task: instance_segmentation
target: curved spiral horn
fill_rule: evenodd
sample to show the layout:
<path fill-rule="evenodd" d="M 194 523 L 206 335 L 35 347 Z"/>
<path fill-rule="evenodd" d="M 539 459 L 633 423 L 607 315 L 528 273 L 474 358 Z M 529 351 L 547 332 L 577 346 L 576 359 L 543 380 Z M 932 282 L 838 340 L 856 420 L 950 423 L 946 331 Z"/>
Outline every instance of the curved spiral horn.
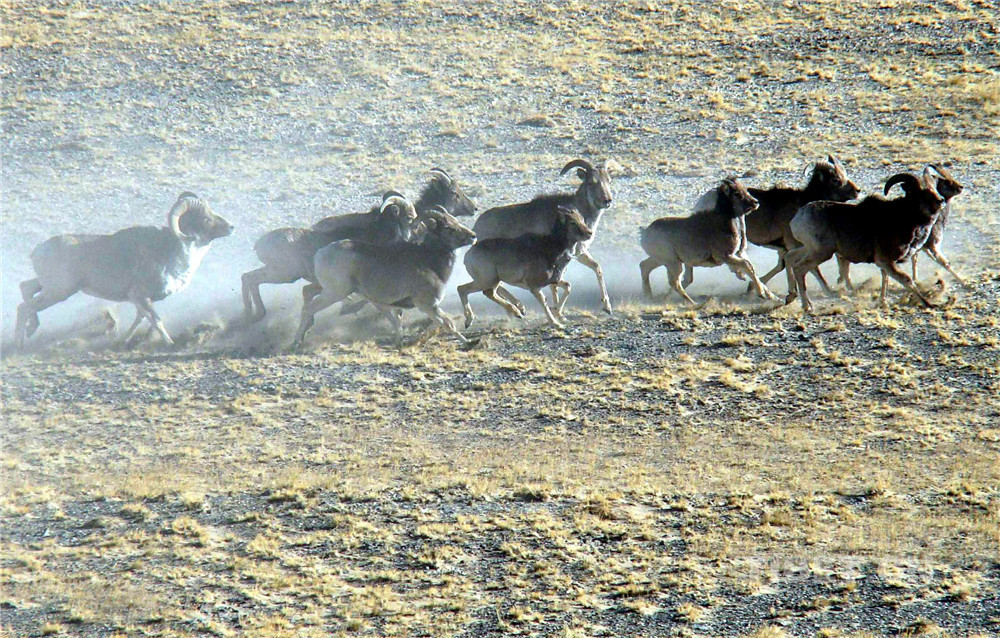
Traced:
<path fill-rule="evenodd" d="M 438 176 L 444 180 L 447 185 L 450 185 L 453 181 L 450 175 L 443 169 L 436 167 L 432 169 L 428 172 L 435 176 Z"/>
<path fill-rule="evenodd" d="M 179 197 L 168 213 L 167 218 L 167 224 L 173 234 L 179 239 L 187 237 L 181 231 L 179 225 L 179 218 L 188 211 L 193 205 L 199 201 L 197 195 L 188 191 L 184 191 Z"/>
<path fill-rule="evenodd" d="M 904 191 L 908 192 L 912 188 L 920 189 L 921 185 L 920 180 L 911 174 L 907 173 L 899 173 L 889 178 L 884 186 L 883 193 L 887 195 L 892 187 L 896 184 L 902 184 Z"/>
<path fill-rule="evenodd" d="M 586 160 L 582 159 L 574 159 L 565 165 L 559 175 L 565 175 L 566 173 L 574 168 L 582 168 L 591 173 L 595 168 Z"/>

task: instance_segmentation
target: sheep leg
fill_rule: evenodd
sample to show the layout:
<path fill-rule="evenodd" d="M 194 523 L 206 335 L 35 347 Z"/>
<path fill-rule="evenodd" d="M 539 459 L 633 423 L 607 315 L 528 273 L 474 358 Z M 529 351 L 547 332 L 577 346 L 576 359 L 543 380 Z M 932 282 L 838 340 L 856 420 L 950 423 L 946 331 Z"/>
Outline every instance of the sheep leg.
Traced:
<path fill-rule="evenodd" d="M 688 294 L 681 284 L 681 277 L 683 272 L 684 266 L 681 262 L 673 262 L 666 265 L 669 285 L 683 297 L 686 301 L 692 305 L 696 305 L 696 303 Z"/>
<path fill-rule="evenodd" d="M 694 267 L 689 264 L 685 264 L 683 278 L 681 283 L 682 287 L 686 290 L 693 282 L 694 278 Z"/>
<path fill-rule="evenodd" d="M 375 306 L 380 312 L 389 322 L 392 326 L 397 336 L 397 347 L 402 348 L 403 345 L 404 333 L 401 317 L 396 308 L 379 305 Z"/>
<path fill-rule="evenodd" d="M 302 344 L 306 333 L 314 324 L 314 317 L 316 313 L 327 308 L 335 303 L 342 300 L 346 295 L 340 297 L 322 288 L 321 292 L 316 296 L 310 299 L 308 303 L 304 304 L 301 315 L 300 322 L 293 344 L 293 348 L 298 347 Z"/>
<path fill-rule="evenodd" d="M 786 269 L 785 258 L 786 250 L 778 250 L 778 261 L 774 267 L 759 279 L 762 283 L 767 284 L 771 279 L 782 271 Z M 747 293 L 753 292 L 753 284 L 750 282 L 747 289 Z"/>
<path fill-rule="evenodd" d="M 875 263 L 881 268 L 884 273 L 898 282 L 915 295 L 927 307 L 934 306 L 930 302 L 918 288 L 908 274 L 901 270 L 898 264 L 890 261 L 883 260 L 879 260 Z"/>
<path fill-rule="evenodd" d="M 465 327 L 469 329 L 475 318 L 468 298 L 471 293 L 484 291 L 484 287 L 478 285 L 475 281 L 457 286 L 457 291 L 462 304 L 465 317 Z"/>
<path fill-rule="evenodd" d="M 805 280 L 806 274 L 834 255 L 832 251 L 816 254 L 804 245 L 788 252 L 785 257 L 786 261 L 786 267 L 791 267 L 796 287 L 790 290 L 785 302 L 787 304 L 791 303 L 799 296 L 804 312 L 812 312 L 813 306 L 808 296 L 807 288 Z"/>
<path fill-rule="evenodd" d="M 304 305 L 312 301 L 315 297 L 321 293 L 323 289 L 321 285 L 314 282 L 310 282 L 303 287 L 301 292 Z"/>
<path fill-rule="evenodd" d="M 913 254 L 911 260 L 912 274 L 912 278 L 914 281 L 918 281 L 917 259 L 919 252 Z M 925 249 L 929 250 L 929 246 L 925 246 Z"/>
<path fill-rule="evenodd" d="M 613 314 L 611 305 L 602 269 L 600 265 L 590 254 L 586 249 L 582 249 L 577 258 L 582 264 L 592 269 L 596 275 L 602 297 L 603 308 L 609 315 Z"/>
<path fill-rule="evenodd" d="M 526 313 L 526 308 L 522 302 L 512 293 L 500 283 L 496 290 L 498 296 L 502 297 L 517 308 L 520 318 L 523 318 Z"/>
<path fill-rule="evenodd" d="M 25 340 L 34 334 L 39 325 L 38 313 L 68 298 L 77 292 L 77 290 L 53 293 L 48 290 L 40 290 L 37 295 L 19 305 L 17 311 L 16 327 L 15 331 L 16 339 L 16 346 L 17 350 L 23 350 Z"/>
<path fill-rule="evenodd" d="M 552 298 L 552 306 L 559 306 L 559 298 L 557 285 L 553 284 L 549 286 Z"/>
<path fill-rule="evenodd" d="M 768 300 L 774 300 L 778 298 L 759 280 L 752 264 L 748 259 L 737 254 L 725 256 L 724 261 L 734 272 L 742 271 L 749 277 L 758 295 L 762 298 Z"/>
<path fill-rule="evenodd" d="M 643 291 L 644 295 L 648 298 L 652 298 L 652 293 L 650 281 L 650 274 L 662 265 L 652 257 L 649 257 L 641 262 L 640 263 L 640 267 Z"/>
<path fill-rule="evenodd" d="M 262 300 L 260 290 L 260 284 L 280 284 L 293 283 L 301 278 L 298 274 L 290 274 L 277 272 L 267 265 L 242 275 L 242 292 L 244 304 L 245 316 L 248 323 L 253 323 L 262 320 L 267 312 Z"/>
<path fill-rule="evenodd" d="M 831 287 L 818 267 L 810 271 L 814 277 L 821 285 L 826 293 L 830 295 L 834 295 L 835 294 Z"/>
<path fill-rule="evenodd" d="M 417 343 L 421 342 L 425 340 L 442 327 L 455 336 L 466 346 L 473 346 L 479 343 L 480 339 L 468 339 L 458 330 L 451 318 L 444 314 L 437 305 L 429 307 L 418 307 L 433 320 L 424 330 L 418 338 Z"/>
<path fill-rule="evenodd" d="M 484 295 L 502 307 L 510 315 L 516 318 L 523 318 L 524 314 L 519 308 L 510 303 L 499 295 L 500 284 L 498 283 L 495 287 L 483 290 Z M 465 325 L 468 327 L 469 323 Z"/>
<path fill-rule="evenodd" d="M 560 319 L 563 319 L 563 310 L 571 290 L 571 284 L 567 281 L 561 280 L 552 285 L 552 286 L 563 288 L 564 292 L 560 302 L 554 310 L 555 316 Z"/>
<path fill-rule="evenodd" d="M 543 294 L 540 288 L 534 288 L 530 290 L 542 307 L 550 323 L 554 326 L 561 329 L 566 329 L 556 318 L 553 314 L 551 309 L 547 303 Z"/>
<path fill-rule="evenodd" d="M 358 299 L 352 300 L 350 295 L 341 306 L 340 313 L 342 316 L 355 314 L 360 311 L 363 307 L 369 303 L 366 299 Z"/>
<path fill-rule="evenodd" d="M 30 303 L 34 296 L 41 291 L 42 287 L 38 278 L 24 281 L 20 283 L 20 289 L 24 303 Z M 38 312 L 34 312 L 25 318 L 25 327 L 26 337 L 30 338 L 39 326 Z"/>
<path fill-rule="evenodd" d="M 969 287 L 965 280 L 956 273 L 952 268 L 948 259 L 938 250 L 937 245 L 929 244 L 925 247 L 925 251 L 937 262 L 947 270 L 959 283 L 965 287 Z M 913 256 L 914 279 L 916 282 L 916 255 Z"/>
<path fill-rule="evenodd" d="M 141 323 L 146 317 L 146 315 L 137 305 L 136 310 L 136 317 L 123 338 L 119 343 L 123 346 L 131 340 L 135 332 Z"/>
<path fill-rule="evenodd" d="M 881 273 L 881 281 L 880 292 L 878 302 L 879 307 L 883 309 L 888 309 L 887 297 L 888 281 L 888 276 L 884 270 Z"/>
<path fill-rule="evenodd" d="M 42 287 L 39 278 L 34 278 L 32 279 L 21 282 L 19 286 L 23 301 L 28 302 L 34 297 L 34 295 L 41 291 Z"/>
<path fill-rule="evenodd" d="M 171 346 L 174 345 L 174 341 L 167 332 L 161 319 L 155 310 L 150 299 L 146 297 L 137 297 L 132 300 L 136 307 L 144 311 L 150 322 L 160 334 L 166 344 Z"/>
<path fill-rule="evenodd" d="M 838 254 L 837 258 L 839 274 L 838 280 L 838 284 L 843 283 L 846 289 L 850 292 L 855 292 L 855 288 L 852 283 L 849 276 L 850 262 L 845 259 Z"/>

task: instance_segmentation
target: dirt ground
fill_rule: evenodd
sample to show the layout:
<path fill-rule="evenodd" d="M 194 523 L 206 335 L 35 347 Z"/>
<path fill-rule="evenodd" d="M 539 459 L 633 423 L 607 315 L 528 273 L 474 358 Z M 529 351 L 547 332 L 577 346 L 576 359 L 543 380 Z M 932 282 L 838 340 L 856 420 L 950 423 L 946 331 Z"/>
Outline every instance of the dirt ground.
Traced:
<path fill-rule="evenodd" d="M 2 397 L 0 621 L 4 635 L 379 635 L 976 636 L 1000 635 L 1000 154 L 1000 14 L 992 1 L 722 2 L 231 2 L 0 3 L 2 155 Z M 484 209 L 576 185 L 557 171 L 574 157 L 618 162 L 613 201 L 592 250 L 605 267 L 616 313 L 601 314 L 591 272 L 573 265 L 568 331 L 547 328 L 530 298 L 527 322 L 506 321 L 474 297 L 481 346 L 467 351 L 445 338 L 402 349 L 374 316 L 323 316 L 301 352 L 288 350 L 299 307 L 297 286 L 264 288 L 268 320 L 242 326 L 238 276 L 258 265 L 251 246 L 265 230 L 367 209 L 387 187 L 415 195 L 433 166 L 445 167 Z M 802 168 L 835 152 L 864 192 L 875 192 L 890 174 L 942 161 L 967 187 L 954 203 L 944 246 L 968 288 L 921 260 L 921 278 L 937 305 L 923 310 L 895 289 L 890 311 L 876 308 L 874 270 L 856 268 L 856 295 L 816 296 L 817 315 L 742 296 L 744 283 L 722 269 L 696 271 L 693 309 L 673 297 L 640 298 L 638 228 L 661 215 L 686 213 L 700 194 L 731 173 L 751 185 L 801 182 Z M 10 352 L 19 281 L 31 277 L 31 247 L 59 232 L 108 232 L 134 224 L 158 224 L 180 191 L 195 190 L 237 228 L 211 250 L 189 289 L 158 304 L 179 347 L 166 349 L 154 337 L 125 352 L 104 335 L 107 312 L 130 321 L 132 311 L 82 297 L 46 311 L 26 353 Z M 752 249 L 758 269 L 770 269 L 775 253 Z M 459 263 L 451 285 L 466 280 Z"/>

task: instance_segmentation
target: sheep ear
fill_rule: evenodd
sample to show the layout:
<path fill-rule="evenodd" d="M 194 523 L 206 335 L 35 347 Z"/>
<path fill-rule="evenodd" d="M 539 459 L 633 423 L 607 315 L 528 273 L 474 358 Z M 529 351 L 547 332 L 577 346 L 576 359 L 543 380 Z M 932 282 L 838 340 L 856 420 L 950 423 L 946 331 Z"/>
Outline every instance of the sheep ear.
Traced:
<path fill-rule="evenodd" d="M 582 168 L 578 168 L 577 170 L 577 174 L 580 179 L 584 181 L 586 181 L 588 173 L 588 171 Z"/>

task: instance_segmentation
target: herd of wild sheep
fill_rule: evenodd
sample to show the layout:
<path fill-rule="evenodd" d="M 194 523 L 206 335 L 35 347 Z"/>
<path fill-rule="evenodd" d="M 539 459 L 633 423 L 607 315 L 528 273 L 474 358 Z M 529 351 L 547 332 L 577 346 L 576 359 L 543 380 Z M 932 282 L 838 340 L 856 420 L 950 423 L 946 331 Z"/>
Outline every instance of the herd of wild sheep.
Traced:
<path fill-rule="evenodd" d="M 323 218 L 310 228 L 281 228 L 265 234 L 253 247 L 263 266 L 241 276 L 245 317 L 250 324 L 265 317 L 260 285 L 306 281 L 295 345 L 301 344 L 317 313 L 340 301 L 342 313 L 352 313 L 369 302 L 388 320 L 402 339 L 401 310 L 415 307 L 432 319 L 418 341 L 442 327 L 467 344 L 472 343 L 439 308 L 459 250 L 469 246 L 463 261 L 471 281 L 458 286 L 467 329 L 475 319 L 468 296 L 479 291 L 517 318 L 525 315 L 525 306 L 503 284 L 530 290 L 551 324 L 562 328 L 563 312 L 571 288 L 562 273 L 574 257 L 596 273 L 605 312 L 612 310 L 600 264 L 588 251 L 603 212 L 612 204 L 610 165 L 575 159 L 563 166 L 562 175 L 574 170 L 581 181 L 575 192 L 539 196 L 527 202 L 495 207 L 479 215 L 470 231 L 455 218 L 474 215 L 476 207 L 447 172 L 437 168 L 415 203 L 393 190 L 368 212 Z M 693 281 L 693 268 L 726 265 L 762 299 L 776 299 L 765 283 L 784 269 L 788 280 L 787 304 L 799 297 L 806 312 L 812 309 L 805 277 L 810 272 L 827 291 L 829 286 L 818 267 L 836 254 L 842 283 L 850 290 L 849 264 L 874 262 L 882 271 L 881 305 L 891 276 L 927 305 L 931 304 L 915 285 L 917 253 L 922 249 L 961 281 L 939 249 L 951 199 L 963 189 L 946 168 L 929 164 L 919 176 L 901 172 L 887 179 L 883 191 L 852 203 L 860 191 L 834 156 L 814 165 L 804 187 L 747 188 L 736 178 L 727 178 L 699 199 L 690 216 L 659 218 L 641 231 L 641 246 L 649 256 L 639 264 L 644 292 L 651 297 L 650 272 L 664 265 L 670 286 L 689 302 L 694 303 L 685 290 Z M 122 341 L 129 344 L 145 318 L 169 345 L 173 343 L 152 303 L 186 288 L 213 240 L 229 235 L 234 228 L 194 194 L 184 191 L 169 211 L 166 227 L 132 226 L 110 235 L 69 234 L 52 237 L 35 248 L 30 257 L 37 277 L 22 282 L 15 337 L 19 350 L 39 326 L 39 312 L 80 292 L 104 299 L 134 303 L 138 314 Z M 780 258 L 775 268 L 760 278 L 746 255 L 747 242 L 777 250 Z M 893 199 L 884 198 L 897 183 L 904 195 Z M 901 266 L 912 259 L 912 278 Z M 551 288 L 551 306 L 542 292 Z"/>

